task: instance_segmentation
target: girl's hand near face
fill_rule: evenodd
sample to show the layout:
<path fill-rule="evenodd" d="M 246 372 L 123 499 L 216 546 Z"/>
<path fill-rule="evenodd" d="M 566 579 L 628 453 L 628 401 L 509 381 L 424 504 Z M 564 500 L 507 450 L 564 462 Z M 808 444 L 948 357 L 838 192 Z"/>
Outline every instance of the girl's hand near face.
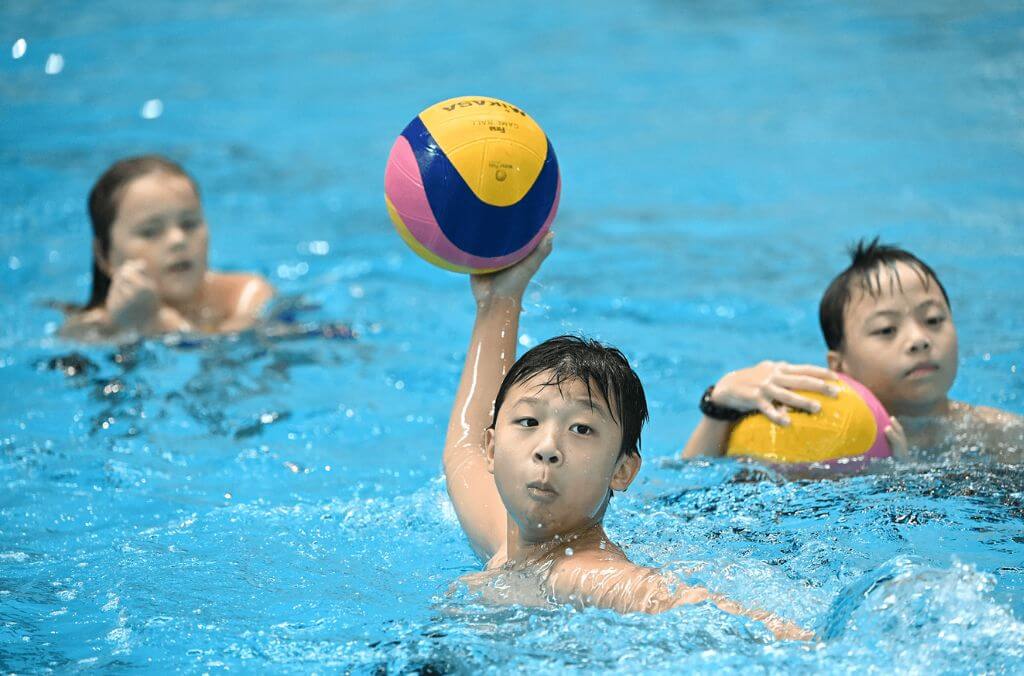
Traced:
<path fill-rule="evenodd" d="M 147 273 L 145 262 L 134 259 L 126 262 L 117 269 L 111 277 L 111 284 L 106 300 L 106 308 L 112 324 L 115 328 L 134 330 L 145 332 L 154 328 L 159 318 L 160 304 L 155 283 Z"/>
<path fill-rule="evenodd" d="M 780 426 L 787 426 L 790 422 L 785 407 L 815 413 L 821 409 L 819 403 L 799 394 L 795 390 L 815 392 L 836 398 L 840 389 L 830 382 L 838 379 L 838 375 L 828 369 L 812 365 L 795 365 L 784 362 L 764 361 L 754 366 L 728 373 L 715 384 L 711 397 L 713 403 L 740 411 L 758 411 Z"/>

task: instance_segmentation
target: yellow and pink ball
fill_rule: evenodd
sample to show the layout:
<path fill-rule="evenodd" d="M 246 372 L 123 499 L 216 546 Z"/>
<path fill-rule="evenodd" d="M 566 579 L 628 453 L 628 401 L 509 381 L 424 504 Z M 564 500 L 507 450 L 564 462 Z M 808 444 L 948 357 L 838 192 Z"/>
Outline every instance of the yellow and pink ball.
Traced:
<path fill-rule="evenodd" d="M 427 108 L 409 123 L 393 145 L 385 171 L 385 196 L 389 215 L 402 238 L 419 256 L 442 268 L 467 273 L 491 272 L 507 267 L 527 256 L 547 233 L 559 205 L 560 179 L 556 155 L 542 128 L 520 108 L 498 99 L 479 96 L 451 98 Z"/>
<path fill-rule="evenodd" d="M 801 395 L 816 401 L 822 406 L 818 413 L 795 411 L 790 412 L 791 424 L 785 428 L 777 425 L 761 414 L 746 417 L 733 428 L 727 446 L 727 455 L 749 457 L 772 464 L 784 465 L 807 464 L 859 467 L 869 461 L 891 457 L 891 450 L 884 432 L 889 423 L 889 416 L 882 404 L 869 389 L 849 376 L 840 373 L 838 397 L 834 398 L 813 392 L 801 391 Z"/>

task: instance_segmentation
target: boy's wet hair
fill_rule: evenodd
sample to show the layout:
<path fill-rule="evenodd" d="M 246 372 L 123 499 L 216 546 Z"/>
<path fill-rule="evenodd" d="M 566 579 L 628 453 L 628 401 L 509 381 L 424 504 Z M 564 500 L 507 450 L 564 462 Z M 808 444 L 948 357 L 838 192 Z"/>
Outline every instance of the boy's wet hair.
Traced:
<path fill-rule="evenodd" d="M 620 454 L 639 454 L 641 443 L 641 430 L 648 417 L 647 403 L 642 383 L 620 350 L 590 339 L 569 335 L 562 335 L 545 341 L 523 354 L 507 373 L 496 396 L 491 427 L 495 426 L 498 414 L 509 390 L 515 385 L 528 380 L 541 373 L 550 372 L 550 378 L 538 387 L 557 386 L 577 380 L 585 384 L 593 406 L 594 387 L 622 431 Z"/>
<path fill-rule="evenodd" d="M 857 288 L 873 297 L 878 297 L 883 291 L 883 268 L 889 271 L 888 279 L 891 293 L 897 288 L 902 289 L 902 284 L 895 266 L 901 262 L 915 270 L 926 288 L 933 279 L 942 293 L 948 307 L 950 305 L 948 294 L 933 269 L 913 254 L 897 246 L 880 243 L 878 236 L 871 241 L 861 240 L 850 248 L 851 264 L 833 279 L 823 295 L 819 308 L 819 320 L 828 350 L 840 350 L 844 340 L 844 312 L 852 297 L 853 289 Z"/>
<path fill-rule="evenodd" d="M 181 166 L 171 160 L 159 155 L 152 154 L 121 159 L 110 166 L 99 178 L 90 192 L 88 200 L 88 208 L 94 237 L 103 255 L 109 258 L 111 228 L 117 217 L 123 190 L 132 181 L 143 176 L 155 173 L 163 173 L 183 177 L 190 182 L 197 196 L 199 192 L 198 184 Z M 93 257 L 92 286 L 89 300 L 83 309 L 90 309 L 104 305 L 112 281 Z"/>

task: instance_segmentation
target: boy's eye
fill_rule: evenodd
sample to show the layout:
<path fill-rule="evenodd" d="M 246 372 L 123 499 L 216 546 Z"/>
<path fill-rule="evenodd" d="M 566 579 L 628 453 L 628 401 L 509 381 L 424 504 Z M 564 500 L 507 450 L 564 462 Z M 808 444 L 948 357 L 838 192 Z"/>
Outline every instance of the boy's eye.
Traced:
<path fill-rule="evenodd" d="M 197 228 L 202 224 L 202 220 L 198 218 L 186 218 L 181 221 L 181 228 L 187 231 L 193 230 Z"/>
<path fill-rule="evenodd" d="M 160 234 L 161 230 L 159 227 L 148 227 L 137 232 L 142 238 L 149 239 L 154 239 Z"/>
<path fill-rule="evenodd" d="M 890 336 L 895 335 L 896 331 L 895 327 L 888 326 L 886 327 L 882 327 L 871 332 L 871 335 L 886 336 Z"/>
<path fill-rule="evenodd" d="M 535 418 L 529 417 L 525 417 L 514 420 L 514 424 L 518 426 L 525 427 L 536 427 L 539 423 Z"/>
<path fill-rule="evenodd" d="M 593 428 L 588 425 L 584 424 L 574 424 L 570 427 L 570 431 L 584 436 L 589 435 L 593 433 Z"/>
<path fill-rule="evenodd" d="M 939 326 L 945 321 L 946 317 L 941 315 L 930 317 L 926 319 L 927 325 L 934 326 Z"/>

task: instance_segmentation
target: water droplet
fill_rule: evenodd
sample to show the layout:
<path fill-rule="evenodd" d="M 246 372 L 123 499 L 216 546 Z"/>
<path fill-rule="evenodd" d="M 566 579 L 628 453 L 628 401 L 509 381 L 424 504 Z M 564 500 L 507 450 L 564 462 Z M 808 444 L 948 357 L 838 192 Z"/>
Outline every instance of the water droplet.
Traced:
<path fill-rule="evenodd" d="M 145 119 L 154 119 L 158 118 L 162 115 L 164 108 L 162 101 L 159 99 L 150 99 L 143 103 L 140 112 L 140 116 Z"/>
<path fill-rule="evenodd" d="M 574 552 L 574 551 L 571 547 L 567 547 L 565 550 L 565 555 L 568 556 L 573 556 Z"/>
<path fill-rule="evenodd" d="M 14 59 L 19 59 L 23 57 L 27 50 L 27 41 L 23 38 L 18 38 L 13 44 L 11 50 L 13 60 Z"/>
<path fill-rule="evenodd" d="M 405 386 L 405 385 L 404 381 L 399 380 L 395 382 L 395 389 L 400 390 L 404 390 Z"/>
<path fill-rule="evenodd" d="M 531 337 L 527 334 L 522 334 L 519 339 L 520 345 L 527 347 L 531 345 L 533 341 Z"/>
<path fill-rule="evenodd" d="M 45 73 L 49 75 L 56 75 L 62 72 L 64 68 L 64 59 L 62 55 L 58 53 L 51 53 L 48 57 L 45 66 Z"/>

